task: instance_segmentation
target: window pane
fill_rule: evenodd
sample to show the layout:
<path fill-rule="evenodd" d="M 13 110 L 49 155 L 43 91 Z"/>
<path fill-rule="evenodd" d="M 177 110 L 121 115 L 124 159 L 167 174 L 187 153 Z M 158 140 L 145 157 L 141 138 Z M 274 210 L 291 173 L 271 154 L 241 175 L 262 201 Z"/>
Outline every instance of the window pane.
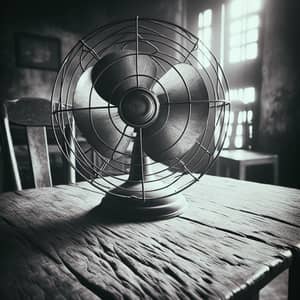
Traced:
<path fill-rule="evenodd" d="M 247 1 L 243 0 L 232 0 L 230 6 L 230 16 L 232 20 L 230 24 L 229 48 L 229 62 L 234 63 L 240 62 L 246 60 L 255 59 L 258 55 L 259 28 L 260 22 L 260 16 L 258 12 L 261 8 L 262 4 L 262 0 L 251 0 Z M 236 50 L 230 51 L 234 48 L 241 48 L 238 55 Z"/>
<path fill-rule="evenodd" d="M 253 136 L 253 127 L 251 124 L 249 127 L 249 137 L 252 138 Z"/>
<path fill-rule="evenodd" d="M 247 1 L 248 14 L 249 13 L 254 12 L 260 10 L 261 6 L 261 0 L 250 0 L 252 1 Z"/>
<path fill-rule="evenodd" d="M 237 125 L 236 131 L 236 135 L 243 135 L 243 125 Z"/>
<path fill-rule="evenodd" d="M 232 47 L 236 46 L 234 47 L 240 46 L 243 42 L 243 36 L 240 34 L 236 35 L 235 35 L 231 37 L 230 42 L 230 46 Z"/>
<path fill-rule="evenodd" d="M 253 87 L 246 87 L 248 88 L 230 89 L 229 93 L 230 97 L 230 100 L 234 102 L 235 101 L 243 102 L 245 104 L 250 103 L 255 101 L 255 88 Z"/>
<path fill-rule="evenodd" d="M 258 29 L 253 29 L 247 32 L 247 43 L 256 42 L 258 39 Z"/>
<path fill-rule="evenodd" d="M 258 15 L 254 15 L 250 17 L 249 17 L 247 21 L 247 29 L 256 28 L 259 26 L 259 19 Z"/>
<path fill-rule="evenodd" d="M 247 87 L 249 88 L 245 88 L 244 93 L 244 98 L 243 96 L 244 100 L 243 98 L 244 103 L 250 103 L 255 101 L 255 89 L 252 87 Z"/>
<path fill-rule="evenodd" d="M 231 2 L 231 17 L 234 18 L 240 17 L 244 12 L 244 8 L 245 6 L 243 2 L 244 1 L 238 0 Z"/>
<path fill-rule="evenodd" d="M 240 33 L 242 30 L 242 21 L 240 20 L 238 20 L 236 21 L 231 24 L 231 29 L 230 27 L 231 33 L 231 34 Z"/>
<path fill-rule="evenodd" d="M 235 141 L 235 145 L 237 148 L 241 148 L 243 144 L 243 137 L 241 136 L 236 136 Z"/>
<path fill-rule="evenodd" d="M 209 26 L 211 25 L 212 17 L 212 11 L 213 10 L 209 9 L 205 11 L 204 12 L 204 26 Z"/>
<path fill-rule="evenodd" d="M 238 92 L 239 101 L 245 102 L 244 101 L 244 89 L 239 89 Z"/>
<path fill-rule="evenodd" d="M 247 118 L 248 120 L 247 119 L 248 123 L 251 123 L 253 118 L 253 112 L 254 111 L 250 110 L 249 109 Z"/>
<path fill-rule="evenodd" d="M 246 105 L 250 102 L 255 102 L 255 95 L 256 91 L 254 87 L 250 86 L 251 87 L 246 87 L 231 89 L 229 91 L 230 98 L 232 102 L 232 106 L 238 105 L 235 110 L 230 112 L 231 121 L 229 126 L 229 133 L 230 141 L 232 140 L 234 145 L 229 145 L 236 148 L 240 148 L 244 146 L 245 142 L 248 142 L 248 133 L 245 126 L 249 129 L 249 135 L 252 140 L 253 128 L 248 126 L 252 126 L 253 116 L 253 109 L 248 110 Z M 245 136 L 247 132 L 247 137 Z M 235 128 L 234 123 L 236 126 Z"/>
<path fill-rule="evenodd" d="M 243 111 L 243 123 L 246 123 L 247 119 L 247 112 L 245 111 Z"/>
<path fill-rule="evenodd" d="M 258 51 L 257 43 L 252 43 L 248 45 L 247 44 L 246 51 L 246 58 L 249 59 L 253 59 L 257 57 Z"/>

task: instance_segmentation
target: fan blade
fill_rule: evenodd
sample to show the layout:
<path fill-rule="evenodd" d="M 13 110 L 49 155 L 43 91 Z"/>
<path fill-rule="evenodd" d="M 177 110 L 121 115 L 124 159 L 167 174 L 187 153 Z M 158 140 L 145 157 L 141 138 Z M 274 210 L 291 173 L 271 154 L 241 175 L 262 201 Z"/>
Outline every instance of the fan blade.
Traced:
<path fill-rule="evenodd" d="M 99 96 L 93 87 L 91 77 L 93 67 L 90 67 L 83 73 L 78 81 L 75 91 L 73 105 L 73 112 L 76 123 L 79 129 L 88 142 L 90 144 L 102 155 L 109 159 L 120 156 L 120 154 L 114 150 L 124 153 L 128 146 L 130 139 L 122 134 L 126 127 L 126 124 L 121 119 L 116 108 L 108 108 L 109 104 Z"/>
<path fill-rule="evenodd" d="M 196 145 L 202 138 L 205 134 L 208 120 L 209 109 L 208 96 L 208 92 L 201 76 L 195 68 L 188 64 L 181 63 L 175 65 L 160 78 L 157 83 L 153 86 L 152 91 L 158 98 L 160 102 L 160 109 L 157 120 L 150 126 L 144 129 L 144 150 L 152 159 L 167 165 L 172 165 Z"/>
<path fill-rule="evenodd" d="M 138 87 L 143 88 L 150 89 L 156 75 L 156 66 L 153 60 L 148 55 L 142 54 L 136 54 L 136 52 L 131 50 L 123 50 L 125 51 L 114 52 L 107 54 L 96 63 L 92 72 L 92 79 L 95 89 L 102 98 L 114 105 L 119 105 L 120 101 L 129 89 Z"/>

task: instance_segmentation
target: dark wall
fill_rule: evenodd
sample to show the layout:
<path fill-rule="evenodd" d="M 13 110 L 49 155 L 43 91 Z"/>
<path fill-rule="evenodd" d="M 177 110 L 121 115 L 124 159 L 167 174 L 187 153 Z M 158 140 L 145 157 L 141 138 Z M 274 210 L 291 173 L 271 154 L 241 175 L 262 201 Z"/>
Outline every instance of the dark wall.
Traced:
<path fill-rule="evenodd" d="M 300 177 L 299 173 L 300 165 L 300 74 L 300 49 L 299 45 L 300 27 L 299 9 L 297 9 L 298 1 L 289 0 L 281 1 L 267 0 L 264 15 L 264 43 L 262 73 L 262 88 L 260 106 L 258 148 L 263 151 L 278 153 L 280 160 L 280 184 L 289 186 L 300 187 Z"/>
<path fill-rule="evenodd" d="M 166 20 L 182 25 L 183 12 L 183 0 L 166 0 L 162 1 L 156 0 L 147 1 L 129 0 L 125 1 L 119 0 L 97 0 L 92 1 L 84 0 L 79 1 L 77 0 L 72 1 L 68 0 L 36 1 L 11 1 L 3 8 L 1 8 L 0 47 L 0 101 L 7 99 L 11 99 L 23 96 L 30 96 L 50 98 L 53 84 L 55 79 L 56 73 L 55 71 L 42 70 L 30 68 L 22 68 L 16 67 L 14 37 L 14 32 L 28 32 L 46 36 L 56 37 L 60 39 L 62 44 L 62 57 L 64 57 L 74 44 L 82 37 L 97 27 L 112 21 L 138 16 L 158 18 Z"/>

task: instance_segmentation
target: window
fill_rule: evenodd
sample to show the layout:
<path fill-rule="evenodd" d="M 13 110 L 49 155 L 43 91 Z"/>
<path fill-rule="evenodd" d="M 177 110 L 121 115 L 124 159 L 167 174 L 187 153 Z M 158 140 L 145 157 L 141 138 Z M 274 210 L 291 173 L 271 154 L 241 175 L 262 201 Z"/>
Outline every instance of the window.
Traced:
<path fill-rule="evenodd" d="M 229 12 L 230 24 L 229 57 L 229 63 L 236 63 L 257 58 L 258 54 L 258 50 L 259 30 L 260 22 L 259 11 L 261 7 L 261 0 L 253 0 L 249 1 L 239 0 L 233 0 L 230 5 Z"/>
<path fill-rule="evenodd" d="M 244 87 L 246 88 L 232 89 L 229 92 L 230 98 L 232 102 L 232 110 L 230 113 L 230 117 L 228 130 L 227 137 L 224 144 L 224 148 L 240 148 L 251 145 L 250 141 L 252 140 L 253 136 L 253 105 L 252 105 L 255 101 L 256 93 L 254 87 Z"/>
<path fill-rule="evenodd" d="M 230 88 L 229 95 L 231 101 L 240 101 L 244 103 L 245 104 L 253 103 L 255 100 L 255 88 L 253 87 L 245 87 L 247 88 L 231 89 Z"/>
<path fill-rule="evenodd" d="M 208 9 L 203 12 L 199 13 L 198 18 L 198 27 L 199 47 L 200 51 L 198 51 L 198 57 L 199 61 L 203 68 L 204 67 L 208 67 L 210 63 L 209 61 L 210 57 L 209 50 L 208 52 L 206 48 L 211 49 L 212 39 L 212 9 Z M 204 45 L 205 47 L 202 46 Z"/>
<path fill-rule="evenodd" d="M 261 46 L 260 40 L 262 20 L 261 16 L 264 4 L 264 0 L 226 0 L 212 4 L 209 0 L 204 1 L 210 5 L 210 9 L 203 10 L 197 15 L 198 19 L 198 24 L 197 28 L 199 40 L 199 45 L 198 58 L 203 69 L 210 66 L 209 60 L 211 56 L 203 44 L 217 56 L 229 82 L 231 89 L 228 96 L 232 102 L 232 110 L 228 135 L 224 145 L 225 148 L 252 148 L 256 132 L 253 128 L 254 108 L 260 93 L 261 83 L 260 75 L 261 69 L 260 58 Z"/>

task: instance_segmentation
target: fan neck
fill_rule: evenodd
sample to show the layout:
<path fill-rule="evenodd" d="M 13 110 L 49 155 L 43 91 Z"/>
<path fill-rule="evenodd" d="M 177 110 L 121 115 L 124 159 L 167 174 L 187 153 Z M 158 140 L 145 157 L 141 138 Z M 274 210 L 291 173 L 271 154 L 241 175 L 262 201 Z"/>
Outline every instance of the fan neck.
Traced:
<path fill-rule="evenodd" d="M 131 160 L 131 164 L 129 176 L 129 180 L 132 181 L 145 181 L 145 175 L 146 177 L 148 173 L 149 175 L 149 163 L 146 161 L 148 160 L 141 147 L 141 142 L 139 134 L 137 134 L 133 147 Z"/>

